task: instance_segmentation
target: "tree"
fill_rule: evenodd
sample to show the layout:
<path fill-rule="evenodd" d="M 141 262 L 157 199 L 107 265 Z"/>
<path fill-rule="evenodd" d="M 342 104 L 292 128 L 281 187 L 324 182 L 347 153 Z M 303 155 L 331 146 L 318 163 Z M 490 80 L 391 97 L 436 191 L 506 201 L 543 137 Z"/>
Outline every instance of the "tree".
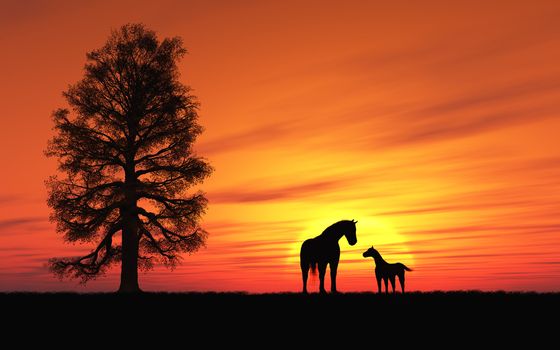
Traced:
<path fill-rule="evenodd" d="M 96 243 L 90 254 L 78 257 L 49 259 L 50 270 L 60 277 L 79 278 L 84 283 L 106 272 L 110 266 L 121 263 L 120 292 L 139 292 L 138 269 L 149 269 L 159 262 L 173 268 L 181 259 L 181 253 L 191 253 L 204 245 L 207 234 L 199 223 L 208 203 L 202 191 L 187 193 L 193 185 L 201 183 L 211 172 L 211 165 L 194 153 L 193 143 L 202 130 L 198 122 L 198 103 L 188 87 L 180 83 L 177 62 L 186 52 L 179 37 L 159 41 L 155 33 L 140 24 L 127 24 L 111 34 L 104 46 L 87 54 L 84 78 L 68 88 L 64 95 L 71 109 L 58 109 L 53 114 L 55 136 L 51 139 L 45 152 L 47 156 L 59 158 L 59 172 L 65 173 L 64 179 L 52 175 L 46 182 L 49 193 L 48 204 L 52 209 L 51 219 L 67 242 Z"/>

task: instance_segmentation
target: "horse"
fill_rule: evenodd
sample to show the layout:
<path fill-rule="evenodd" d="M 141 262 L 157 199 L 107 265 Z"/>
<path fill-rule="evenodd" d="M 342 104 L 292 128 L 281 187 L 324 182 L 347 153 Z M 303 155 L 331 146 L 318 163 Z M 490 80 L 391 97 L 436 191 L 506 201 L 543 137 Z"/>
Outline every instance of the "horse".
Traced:
<path fill-rule="evenodd" d="M 388 292 L 388 281 L 390 279 L 394 295 L 395 291 L 395 276 L 398 276 L 402 291 L 403 295 L 405 292 L 405 271 L 413 271 L 402 263 L 388 263 L 384 260 L 379 252 L 372 247 L 362 254 L 364 258 L 369 257 L 373 257 L 376 266 L 375 271 L 377 282 L 378 288 L 378 292 L 381 293 L 381 280 L 384 280 L 386 295 Z"/>
<path fill-rule="evenodd" d="M 331 292 L 336 294 L 336 281 L 337 269 L 340 257 L 340 248 L 338 242 L 341 237 L 345 236 L 351 247 L 357 243 L 356 232 L 356 225 L 357 221 L 351 220 L 342 220 L 328 227 L 318 236 L 304 241 L 301 247 L 300 254 L 300 264 L 302 273 L 303 285 L 303 293 L 307 293 L 307 284 L 309 268 L 311 268 L 313 275 L 318 265 L 320 284 L 320 292 L 325 294 L 324 280 L 327 264 L 330 266 L 331 286 Z"/>

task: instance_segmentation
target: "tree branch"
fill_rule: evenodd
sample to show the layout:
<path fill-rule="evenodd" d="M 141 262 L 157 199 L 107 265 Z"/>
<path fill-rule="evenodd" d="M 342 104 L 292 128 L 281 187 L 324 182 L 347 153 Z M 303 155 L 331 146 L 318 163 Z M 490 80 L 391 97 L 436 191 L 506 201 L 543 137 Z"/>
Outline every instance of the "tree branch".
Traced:
<path fill-rule="evenodd" d="M 151 244 L 150 246 L 156 249 L 159 254 L 165 257 L 170 260 L 172 260 L 176 259 L 176 256 L 172 254 L 169 254 L 170 251 L 173 251 L 172 247 L 165 249 L 162 248 L 160 244 L 151 234 L 144 226 L 145 225 L 141 224 L 140 227 L 142 234 L 148 239 Z"/>
<path fill-rule="evenodd" d="M 112 246 L 112 238 L 116 232 L 120 231 L 123 228 L 120 221 L 110 227 L 104 237 L 92 252 L 82 257 L 74 258 L 59 258 L 49 259 L 50 270 L 61 278 L 67 275 L 74 278 L 81 278 L 81 282 L 85 283 L 90 279 L 96 276 L 110 265 L 112 260 L 118 255 L 120 254 L 120 249 L 114 249 Z M 99 259 L 99 254 L 104 248 L 104 253 L 100 261 Z"/>

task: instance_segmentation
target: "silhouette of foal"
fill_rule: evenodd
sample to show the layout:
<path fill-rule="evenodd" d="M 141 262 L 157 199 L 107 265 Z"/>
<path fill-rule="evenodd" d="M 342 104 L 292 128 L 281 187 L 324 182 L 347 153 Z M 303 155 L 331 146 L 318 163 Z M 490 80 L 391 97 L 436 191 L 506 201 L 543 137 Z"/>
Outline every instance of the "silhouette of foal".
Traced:
<path fill-rule="evenodd" d="M 388 280 L 390 280 L 392 285 L 393 293 L 395 293 L 395 276 L 398 276 L 402 291 L 403 295 L 405 292 L 405 271 L 413 271 L 402 263 L 387 263 L 382 257 L 378 251 L 372 247 L 362 254 L 364 258 L 369 257 L 373 257 L 376 266 L 375 271 L 377 282 L 378 288 L 378 292 L 381 293 L 381 280 L 384 279 L 385 289 L 386 293 L 388 293 Z"/>
<path fill-rule="evenodd" d="M 356 234 L 356 225 L 357 221 L 343 220 L 330 226 L 323 231 L 321 235 L 304 241 L 301 247 L 300 256 L 300 264 L 302 272 L 303 286 L 303 293 L 307 293 L 307 284 L 309 268 L 311 268 L 314 274 L 316 266 L 318 266 L 320 282 L 320 292 L 325 294 L 324 280 L 327 264 L 330 266 L 331 286 L 331 292 L 336 292 L 336 277 L 340 254 L 340 248 L 338 242 L 341 237 L 345 236 L 351 246 L 355 245 L 357 241 Z"/>

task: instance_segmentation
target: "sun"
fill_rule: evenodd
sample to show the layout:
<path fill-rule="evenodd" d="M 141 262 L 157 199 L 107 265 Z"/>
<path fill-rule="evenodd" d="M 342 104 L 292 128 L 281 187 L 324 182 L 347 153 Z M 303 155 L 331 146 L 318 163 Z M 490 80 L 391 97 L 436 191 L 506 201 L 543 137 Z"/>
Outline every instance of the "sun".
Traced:
<path fill-rule="evenodd" d="M 352 217 L 342 215 L 341 211 L 334 211 L 325 212 L 321 217 L 311 218 L 308 220 L 303 231 L 298 234 L 298 239 L 291 247 L 286 263 L 299 267 L 299 253 L 302 243 L 307 239 L 318 236 L 323 230 L 332 224 L 340 220 L 356 220 L 357 236 L 357 242 L 354 246 L 350 246 L 344 237 L 340 239 L 339 243 L 341 250 L 341 263 L 346 264 L 351 264 L 356 268 L 360 270 L 367 268 L 371 269 L 372 262 L 362 257 L 363 252 L 373 245 L 383 256 L 387 257 L 388 262 L 396 262 L 396 260 L 405 264 L 414 266 L 414 256 L 407 251 L 409 251 L 405 237 L 397 232 L 397 231 L 388 219 L 365 215 L 356 215 Z"/>

